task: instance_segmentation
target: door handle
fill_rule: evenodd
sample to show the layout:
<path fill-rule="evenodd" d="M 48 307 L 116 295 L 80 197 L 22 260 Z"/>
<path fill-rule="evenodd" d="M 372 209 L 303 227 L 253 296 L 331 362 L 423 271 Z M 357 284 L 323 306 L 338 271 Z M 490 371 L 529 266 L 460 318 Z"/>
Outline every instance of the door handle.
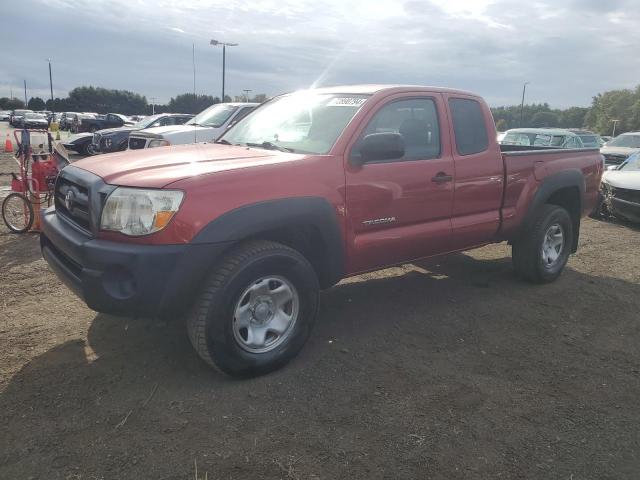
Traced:
<path fill-rule="evenodd" d="M 432 182 L 440 184 L 443 183 L 449 182 L 453 180 L 453 177 L 450 175 L 448 175 L 444 172 L 439 172 L 438 174 L 431 178 Z"/>

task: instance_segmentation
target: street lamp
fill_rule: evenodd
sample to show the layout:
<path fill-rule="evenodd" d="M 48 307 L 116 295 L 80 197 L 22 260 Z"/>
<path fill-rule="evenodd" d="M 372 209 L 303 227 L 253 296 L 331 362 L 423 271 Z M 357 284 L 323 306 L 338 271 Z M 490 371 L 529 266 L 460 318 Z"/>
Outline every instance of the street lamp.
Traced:
<path fill-rule="evenodd" d="M 249 100 L 249 96 L 248 94 L 253 90 L 249 89 L 243 89 L 243 91 L 245 94 L 245 99 L 247 103 Z"/>
<path fill-rule="evenodd" d="M 523 117 L 523 110 L 525 97 L 526 87 L 530 82 L 525 82 L 523 86 L 522 101 L 521 100 L 520 115 L 520 127 L 522 127 Z"/>
<path fill-rule="evenodd" d="M 224 102 L 225 94 L 225 74 L 226 52 L 226 47 L 229 46 L 229 47 L 238 46 L 238 43 L 231 43 L 221 42 L 217 40 L 210 40 L 210 45 L 217 46 L 222 46 L 223 50 L 222 76 L 222 96 L 221 101 Z"/>
<path fill-rule="evenodd" d="M 47 59 L 49 68 L 50 85 L 51 103 L 51 110 L 52 114 L 55 114 L 54 100 L 53 93 L 52 82 L 52 78 L 51 59 L 49 58 Z"/>
<path fill-rule="evenodd" d="M 613 124 L 613 128 L 612 137 L 615 137 L 616 126 L 617 124 L 620 120 L 616 119 L 612 119 Z"/>

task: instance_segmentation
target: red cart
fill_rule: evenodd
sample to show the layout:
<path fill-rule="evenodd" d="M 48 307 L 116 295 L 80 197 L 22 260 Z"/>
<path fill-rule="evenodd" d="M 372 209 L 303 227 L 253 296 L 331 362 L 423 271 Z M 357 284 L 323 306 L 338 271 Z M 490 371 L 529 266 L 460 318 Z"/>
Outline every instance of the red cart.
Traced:
<path fill-rule="evenodd" d="M 15 155 L 15 159 L 19 166 L 19 173 L 12 173 L 11 192 L 2 202 L 2 217 L 4 222 L 11 231 L 17 233 L 23 233 L 30 230 L 39 231 L 40 224 L 39 219 L 40 208 L 50 205 L 52 197 L 55 180 L 60 169 L 69 162 L 65 157 L 54 152 L 54 143 L 50 132 L 39 130 L 27 130 L 14 131 L 14 136 L 18 147 Z"/>

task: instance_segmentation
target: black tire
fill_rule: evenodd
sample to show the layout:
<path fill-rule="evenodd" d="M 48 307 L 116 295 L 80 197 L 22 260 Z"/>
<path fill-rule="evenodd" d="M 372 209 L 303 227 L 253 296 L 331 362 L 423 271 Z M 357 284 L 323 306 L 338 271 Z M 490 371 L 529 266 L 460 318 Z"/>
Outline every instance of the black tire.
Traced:
<path fill-rule="evenodd" d="M 208 364 L 231 376 L 249 377 L 264 374 L 282 367 L 298 354 L 310 335 L 317 314 L 319 299 L 319 286 L 316 274 L 309 262 L 298 252 L 281 244 L 269 241 L 251 241 L 239 246 L 224 257 L 211 272 L 187 319 L 187 327 L 190 340 L 198 355 Z M 299 300 L 298 313 L 289 333 L 283 341 L 272 350 L 262 353 L 249 352 L 241 346 L 234 333 L 234 311 L 245 291 L 261 279 L 270 276 L 278 276 L 284 278 L 294 286 Z"/>
<path fill-rule="evenodd" d="M 92 142 L 88 142 L 83 148 L 82 151 L 84 155 L 89 156 L 93 156 L 99 154 L 100 152 L 95 149 Z"/>
<path fill-rule="evenodd" d="M 573 245 L 573 225 L 569 213 L 563 208 L 555 205 L 545 204 L 538 213 L 530 228 L 523 234 L 521 238 L 513 243 L 512 250 L 512 262 L 517 275 L 531 283 L 550 283 L 557 279 L 566 265 Z M 558 225 L 562 228 L 563 243 L 557 259 L 551 265 L 544 261 L 543 252 L 543 244 L 548 231 L 553 225 Z"/>
<path fill-rule="evenodd" d="M 2 217 L 5 224 L 12 233 L 24 233 L 31 229 L 34 221 L 34 213 L 33 206 L 26 196 L 20 193 L 16 193 L 14 192 L 5 197 L 2 204 Z M 25 214 L 25 220 L 23 224 L 18 225 L 15 221 L 15 214 L 20 215 Z M 16 211 L 16 209 L 23 209 L 23 212 Z"/>

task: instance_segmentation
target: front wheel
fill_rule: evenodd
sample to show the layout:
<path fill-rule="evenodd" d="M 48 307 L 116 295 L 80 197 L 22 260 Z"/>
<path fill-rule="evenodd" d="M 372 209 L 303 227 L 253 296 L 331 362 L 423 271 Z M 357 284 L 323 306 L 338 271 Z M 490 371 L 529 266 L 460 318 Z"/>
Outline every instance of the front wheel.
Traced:
<path fill-rule="evenodd" d="M 214 268 L 187 319 L 187 326 L 190 340 L 200 357 L 207 363 L 230 375 L 241 376 L 253 376 L 263 374 L 280 368 L 293 358 L 302 348 L 309 336 L 317 314 L 319 285 L 315 272 L 310 264 L 300 253 L 286 246 L 270 241 L 253 241 L 241 245 L 230 253 Z"/>
<path fill-rule="evenodd" d="M 516 273 L 524 279 L 534 283 L 548 283 L 557 279 L 566 265 L 573 245 L 573 225 L 569 214 L 564 208 L 546 203 L 540 210 L 532 225 L 512 247 L 512 260 Z"/>
<path fill-rule="evenodd" d="M 9 230 L 15 233 L 25 233 L 32 227 L 34 220 L 34 212 L 32 204 L 25 195 L 15 192 L 8 195 L 4 200 L 2 204 L 2 218 Z"/>
<path fill-rule="evenodd" d="M 92 142 L 88 142 L 83 149 L 83 153 L 88 156 L 92 156 L 96 155 L 100 153 Z"/>

